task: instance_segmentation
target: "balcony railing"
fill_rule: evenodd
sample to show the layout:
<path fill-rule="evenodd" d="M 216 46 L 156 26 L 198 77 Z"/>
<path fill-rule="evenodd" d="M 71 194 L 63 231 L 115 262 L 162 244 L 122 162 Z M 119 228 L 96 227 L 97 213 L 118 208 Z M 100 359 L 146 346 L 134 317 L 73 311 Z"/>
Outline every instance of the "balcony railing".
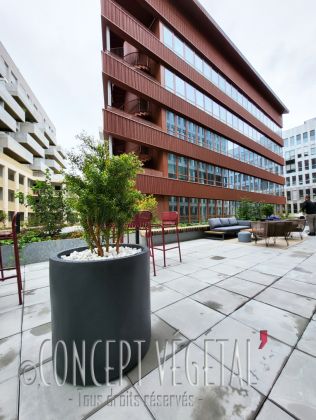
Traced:
<path fill-rule="evenodd" d="M 152 65 L 152 60 L 146 54 L 136 51 L 138 52 L 132 52 L 128 54 L 124 55 L 124 60 L 129 64 L 140 70 L 141 70 L 147 73 L 151 73 Z"/>
<path fill-rule="evenodd" d="M 138 98 L 127 102 L 123 105 L 122 105 L 120 109 L 128 113 L 138 117 L 146 119 L 151 117 L 151 109 L 150 104 L 148 101 Z"/>

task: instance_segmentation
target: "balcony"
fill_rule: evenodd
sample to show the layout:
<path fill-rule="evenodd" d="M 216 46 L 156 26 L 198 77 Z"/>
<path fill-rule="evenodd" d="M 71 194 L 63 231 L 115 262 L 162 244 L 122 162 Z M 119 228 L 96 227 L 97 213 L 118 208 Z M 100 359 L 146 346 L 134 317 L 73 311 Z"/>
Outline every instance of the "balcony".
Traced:
<path fill-rule="evenodd" d="M 47 149 L 45 150 L 45 154 L 46 158 L 52 159 L 56 161 L 60 164 L 61 167 L 65 168 L 65 162 L 63 158 L 59 152 L 56 146 L 51 146 Z"/>
<path fill-rule="evenodd" d="M 12 134 L 12 138 L 13 137 L 28 150 L 36 157 L 45 157 L 45 153 L 43 148 L 29 133 L 23 132 L 20 132 Z"/>
<path fill-rule="evenodd" d="M 62 158 L 66 159 L 66 155 L 62 147 L 60 146 L 56 146 L 57 150 L 61 156 Z"/>
<path fill-rule="evenodd" d="M 147 168 L 144 168 L 144 175 L 158 177 L 163 177 L 163 172 L 161 171 L 156 170 Z"/>
<path fill-rule="evenodd" d="M 62 184 L 64 180 L 64 176 L 61 174 L 52 174 L 51 179 L 52 183 L 58 184 Z"/>
<path fill-rule="evenodd" d="M 7 131 L 15 132 L 17 127 L 15 119 L 0 105 L 0 129 Z"/>
<path fill-rule="evenodd" d="M 41 144 L 41 146 L 45 148 L 45 149 L 49 147 L 49 143 L 40 127 L 40 125 L 35 123 L 25 122 L 27 123 L 22 123 L 20 126 L 20 131 L 26 133 L 30 134 L 33 138 Z"/>
<path fill-rule="evenodd" d="M 133 66 L 137 69 L 145 72 L 149 74 L 152 74 L 152 70 L 154 65 L 154 61 L 147 55 L 144 53 L 136 51 L 137 52 L 132 52 L 125 55 L 124 56 L 124 60 L 129 64 Z"/>
<path fill-rule="evenodd" d="M 15 119 L 18 121 L 25 121 L 25 113 L 23 109 L 21 107 L 13 98 L 10 94 L 7 89 L 7 84 L 5 80 L 0 80 L 0 99 L 2 99 L 3 100 L 5 104 L 5 108 L 10 115 Z"/>
<path fill-rule="evenodd" d="M 50 146 L 51 145 L 57 146 L 56 135 L 55 131 L 46 124 L 45 124 L 41 126 L 41 128 L 43 131 L 46 138 L 49 142 Z"/>
<path fill-rule="evenodd" d="M 45 159 L 45 162 L 48 167 L 55 173 L 60 173 L 62 171 L 62 167 L 54 160 L 50 159 Z"/>
<path fill-rule="evenodd" d="M 130 100 L 119 108 L 125 112 L 126 112 L 135 116 L 136 117 L 142 118 L 147 120 L 151 119 L 152 114 L 151 111 L 151 107 L 149 102 L 141 98 L 137 98 L 137 99 Z"/>
<path fill-rule="evenodd" d="M 25 110 L 26 119 L 32 122 L 39 122 L 41 121 L 41 117 L 39 113 L 35 108 L 34 105 L 22 87 L 19 83 L 15 83 L 17 84 L 12 84 L 8 85 L 8 91 Z"/>
<path fill-rule="evenodd" d="M 45 159 L 41 158 L 34 158 L 34 162 L 33 163 L 30 167 L 31 170 L 44 174 L 46 170 L 49 170 L 49 168 L 46 163 Z"/>
<path fill-rule="evenodd" d="M 11 136 L 9 134 L 5 133 L 0 133 L 0 149 L 2 149 L 4 153 L 14 159 L 21 163 L 27 163 L 32 164 L 33 162 L 33 155 L 27 150 L 17 141 Z"/>

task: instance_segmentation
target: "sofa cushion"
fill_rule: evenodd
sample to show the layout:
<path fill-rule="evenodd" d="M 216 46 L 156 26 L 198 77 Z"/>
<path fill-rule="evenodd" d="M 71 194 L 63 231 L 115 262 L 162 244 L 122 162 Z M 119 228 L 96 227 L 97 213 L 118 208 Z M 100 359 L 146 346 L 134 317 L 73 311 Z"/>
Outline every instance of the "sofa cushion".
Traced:
<path fill-rule="evenodd" d="M 221 224 L 223 226 L 228 226 L 230 225 L 229 220 L 229 218 L 220 218 Z"/>
<path fill-rule="evenodd" d="M 238 225 L 238 222 L 236 218 L 234 217 L 228 219 L 229 221 L 230 226 L 234 226 Z"/>
<path fill-rule="evenodd" d="M 208 220 L 210 227 L 210 229 L 212 229 L 222 226 L 221 221 L 219 218 L 211 218 Z"/>
<path fill-rule="evenodd" d="M 247 229 L 247 227 L 245 226 L 235 225 L 237 226 L 226 226 L 213 228 L 212 230 L 227 232 L 239 232 L 240 230 Z"/>

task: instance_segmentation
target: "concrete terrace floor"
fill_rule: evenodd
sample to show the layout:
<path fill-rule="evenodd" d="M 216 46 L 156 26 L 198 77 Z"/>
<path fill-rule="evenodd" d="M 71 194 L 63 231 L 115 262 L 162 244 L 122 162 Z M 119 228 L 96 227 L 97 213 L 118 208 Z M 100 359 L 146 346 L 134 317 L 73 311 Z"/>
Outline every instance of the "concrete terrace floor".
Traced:
<path fill-rule="evenodd" d="M 0 285 L 0 419 L 36 420 L 41 419 L 135 419 L 139 420 L 162 419 L 275 419 L 282 420 L 294 418 L 315 420 L 316 414 L 316 238 L 307 237 L 301 242 L 296 236 L 289 247 L 267 247 L 251 244 L 241 244 L 234 240 L 221 241 L 205 239 L 182 243 L 183 264 L 179 263 L 176 250 L 169 251 L 167 256 L 168 268 L 162 268 L 162 254 L 157 252 L 158 276 L 151 278 L 152 344 L 142 364 L 142 381 L 138 383 L 138 371 L 132 371 L 120 382 L 100 387 L 78 388 L 67 385 L 58 387 L 53 378 L 50 345 L 45 346 L 43 370 L 45 380 L 51 385 L 45 386 L 36 367 L 31 369 L 28 360 L 36 364 L 42 340 L 50 338 L 50 315 L 48 262 L 23 267 L 24 289 L 24 307 L 18 307 L 15 280 L 7 281 Z M 160 346 L 160 355 L 164 377 L 161 384 L 155 346 L 157 339 Z M 268 341 L 263 349 L 259 349 L 261 330 L 268 330 Z M 207 382 L 215 384 L 206 386 L 203 374 L 204 358 L 209 368 Z M 237 377 L 238 366 L 235 345 L 237 340 L 242 381 Z M 221 365 L 220 340 L 227 340 L 224 345 L 223 369 Z M 172 385 L 172 363 L 176 364 L 175 381 L 181 385 Z M 205 358 L 203 349 L 206 339 L 211 340 Z M 176 353 L 173 360 L 171 342 L 176 339 Z M 27 371 L 19 381 L 19 365 Z M 247 356 L 247 342 L 250 348 Z M 26 384 L 27 379 L 34 383 Z"/>

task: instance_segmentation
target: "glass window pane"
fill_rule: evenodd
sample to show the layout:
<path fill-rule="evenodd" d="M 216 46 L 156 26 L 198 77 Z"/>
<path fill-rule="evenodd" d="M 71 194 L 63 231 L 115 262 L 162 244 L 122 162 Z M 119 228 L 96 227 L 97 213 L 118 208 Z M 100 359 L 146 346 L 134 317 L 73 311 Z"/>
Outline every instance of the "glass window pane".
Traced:
<path fill-rule="evenodd" d="M 182 41 L 180 41 L 180 39 L 175 36 L 174 37 L 174 49 L 175 53 L 181 57 L 184 57 L 184 46 Z"/>
<path fill-rule="evenodd" d="M 193 66 L 194 66 L 194 52 L 187 46 L 185 46 L 185 60 L 190 64 Z"/>
<path fill-rule="evenodd" d="M 173 91 L 174 91 L 174 77 L 172 72 L 171 72 L 167 69 L 166 68 L 164 73 L 165 83 L 165 87 L 170 90 Z"/>
<path fill-rule="evenodd" d="M 171 31 L 168 28 L 164 27 L 163 30 L 163 40 L 164 44 L 170 48 L 171 49 L 173 49 L 173 35 Z"/>
<path fill-rule="evenodd" d="M 175 77 L 176 81 L 176 93 L 181 96 L 184 97 L 185 97 L 185 82 L 177 76 Z"/>

